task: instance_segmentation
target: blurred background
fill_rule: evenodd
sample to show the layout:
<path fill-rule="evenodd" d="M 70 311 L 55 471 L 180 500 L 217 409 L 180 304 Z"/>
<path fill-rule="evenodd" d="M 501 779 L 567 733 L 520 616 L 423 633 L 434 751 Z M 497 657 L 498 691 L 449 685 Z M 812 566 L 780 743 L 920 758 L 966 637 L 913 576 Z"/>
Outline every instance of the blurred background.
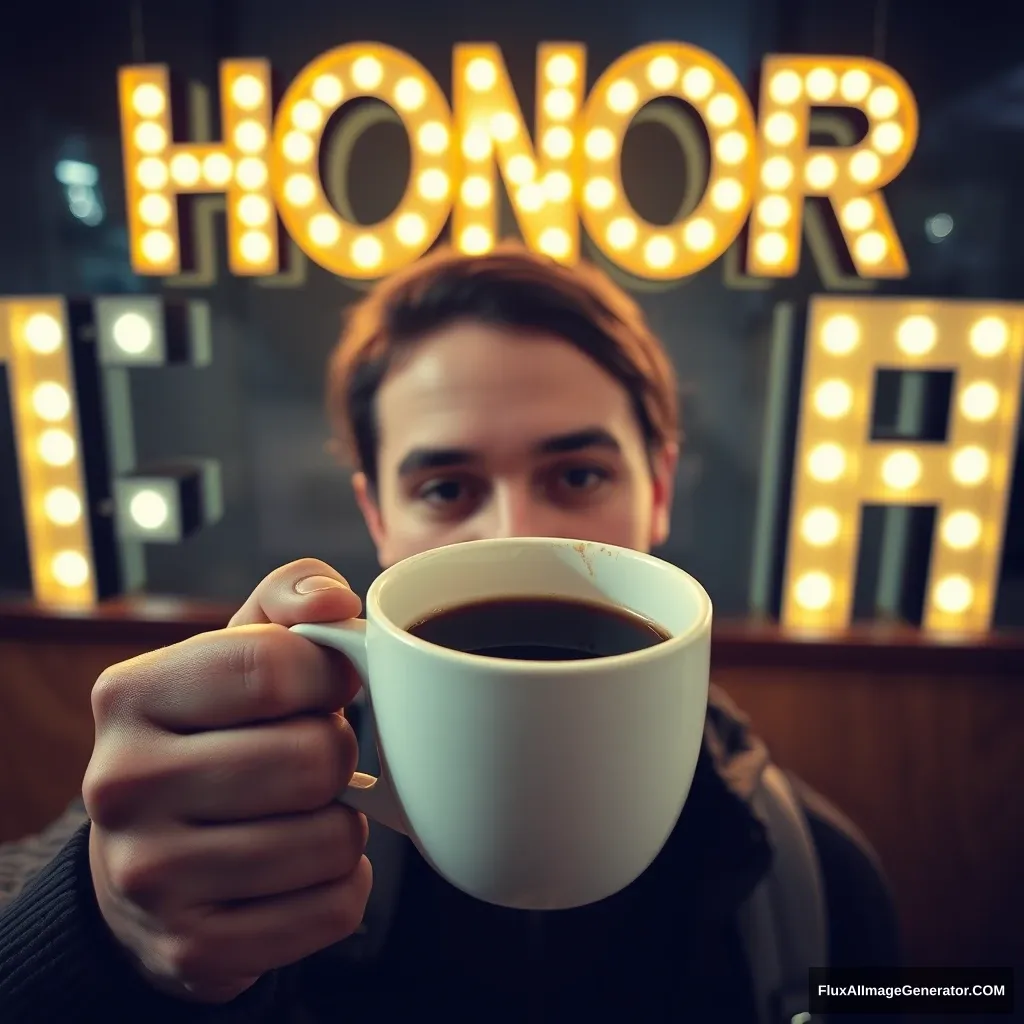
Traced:
<path fill-rule="evenodd" d="M 1024 153 L 1024 70 L 1012 4 L 983 0 L 969 7 L 938 7 L 923 0 L 853 0 L 839 5 L 800 0 L 731 0 L 681 5 L 644 0 L 600 9 L 572 0 L 557 6 L 528 0 L 509 6 L 440 2 L 335 7 L 308 0 L 283 5 L 261 0 L 117 0 L 77 6 L 61 1 L 6 12 L 1 40 L 0 294 L 92 295 L 143 292 L 204 299 L 212 309 L 213 358 L 210 367 L 131 371 L 129 382 L 138 462 L 190 457 L 219 459 L 223 471 L 224 518 L 180 545 L 147 545 L 143 553 L 148 592 L 230 600 L 243 596 L 270 569 L 295 557 L 314 554 L 341 568 L 360 590 L 369 584 L 377 567 L 346 478 L 324 450 L 323 369 L 345 308 L 363 285 L 336 278 L 307 260 L 293 285 L 233 277 L 227 270 L 223 215 L 216 215 L 216 279 L 209 285 L 134 276 L 130 268 L 117 99 L 117 67 L 131 63 L 167 63 L 176 75 L 207 86 L 216 125 L 218 61 L 227 57 L 265 57 L 283 86 L 319 53 L 345 42 L 379 39 L 421 60 L 446 91 L 451 87 L 451 44 L 462 40 L 499 42 L 530 124 L 537 43 L 546 40 L 580 40 L 587 45 L 590 82 L 619 55 L 642 43 L 664 39 L 688 41 L 717 55 L 757 99 L 757 70 L 766 52 L 871 55 L 897 68 L 918 98 L 921 138 L 908 168 L 884 191 L 910 263 L 909 279 L 870 286 L 875 293 L 1012 300 L 1023 295 L 1024 195 L 1018 185 Z M 662 553 L 704 580 L 721 615 L 738 618 L 759 609 L 751 588 L 759 492 L 770 466 L 763 459 L 773 316 L 780 302 L 802 305 L 824 287 L 806 245 L 799 277 L 743 289 L 728 286 L 725 259 L 678 283 L 630 285 L 674 357 L 683 385 L 686 444 L 670 542 Z M 652 220 L 671 217 L 686 190 L 687 166 L 675 138 L 657 123 L 631 129 L 624 154 L 624 173 L 634 205 Z M 365 223 L 384 216 L 402 194 L 408 169 L 408 145 L 400 125 L 378 124 L 361 137 L 350 160 L 348 192 L 357 215 Z M 1024 505 L 1020 472 L 1016 473 L 996 613 L 996 625 L 1024 625 Z M 0 492 L 0 595 L 29 592 L 29 566 L 18 493 L 7 485 Z M 11 481 L 17 463 L 6 389 L 0 386 L 0 480 Z M 865 519 L 864 551 L 878 553 L 880 521 Z"/>

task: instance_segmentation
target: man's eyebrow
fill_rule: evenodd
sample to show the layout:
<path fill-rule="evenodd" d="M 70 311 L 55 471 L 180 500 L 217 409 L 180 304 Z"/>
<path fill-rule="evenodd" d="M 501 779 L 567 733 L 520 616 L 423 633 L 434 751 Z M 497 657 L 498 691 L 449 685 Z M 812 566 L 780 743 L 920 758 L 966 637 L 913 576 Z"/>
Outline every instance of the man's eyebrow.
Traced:
<path fill-rule="evenodd" d="M 419 447 L 411 450 L 403 457 L 398 468 L 398 476 L 403 477 L 422 471 L 468 465 L 481 460 L 481 453 L 467 448 L 435 448 Z M 621 446 L 611 433 L 600 427 L 590 427 L 579 430 L 545 438 L 532 447 L 535 454 L 565 454 L 593 447 L 606 448 L 617 452 L 621 451 Z"/>

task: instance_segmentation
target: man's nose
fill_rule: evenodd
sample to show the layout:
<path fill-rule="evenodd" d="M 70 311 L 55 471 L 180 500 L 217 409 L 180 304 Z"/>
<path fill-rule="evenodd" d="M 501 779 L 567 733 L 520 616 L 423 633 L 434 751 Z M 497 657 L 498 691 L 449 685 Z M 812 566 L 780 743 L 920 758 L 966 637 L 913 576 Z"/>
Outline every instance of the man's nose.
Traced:
<path fill-rule="evenodd" d="M 546 536 L 549 526 L 545 509 L 527 483 L 515 482 L 495 488 L 492 510 L 491 536 L 499 538 Z"/>

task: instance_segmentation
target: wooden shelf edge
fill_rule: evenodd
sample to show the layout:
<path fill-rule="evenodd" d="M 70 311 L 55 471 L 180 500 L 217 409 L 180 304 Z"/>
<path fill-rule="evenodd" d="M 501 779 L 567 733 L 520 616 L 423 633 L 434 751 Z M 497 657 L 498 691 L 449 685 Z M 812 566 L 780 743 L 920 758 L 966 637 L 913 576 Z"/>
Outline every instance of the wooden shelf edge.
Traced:
<path fill-rule="evenodd" d="M 888 673 L 996 676 L 1024 679 L 1024 629 L 953 638 L 936 638 L 908 625 L 862 624 L 838 633 L 825 635 L 803 634 L 787 630 L 774 623 L 749 620 L 723 620 L 715 625 L 713 662 L 714 668 L 852 670 L 879 669 Z M 58 609 L 27 601 L 0 601 L 0 640 L 36 644 L 125 644 L 158 647 L 178 642 L 198 633 L 223 628 L 239 605 L 168 596 L 142 595 L 111 599 L 89 609 Z"/>

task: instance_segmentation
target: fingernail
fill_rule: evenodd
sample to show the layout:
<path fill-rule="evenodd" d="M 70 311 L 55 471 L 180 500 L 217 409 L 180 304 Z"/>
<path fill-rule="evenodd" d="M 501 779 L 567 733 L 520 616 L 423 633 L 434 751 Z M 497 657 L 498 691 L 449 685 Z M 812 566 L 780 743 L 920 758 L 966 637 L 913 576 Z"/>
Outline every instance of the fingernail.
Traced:
<path fill-rule="evenodd" d="M 304 595 L 334 589 L 350 589 L 345 579 L 322 576 L 312 576 L 297 581 L 293 588 L 297 594 Z"/>

